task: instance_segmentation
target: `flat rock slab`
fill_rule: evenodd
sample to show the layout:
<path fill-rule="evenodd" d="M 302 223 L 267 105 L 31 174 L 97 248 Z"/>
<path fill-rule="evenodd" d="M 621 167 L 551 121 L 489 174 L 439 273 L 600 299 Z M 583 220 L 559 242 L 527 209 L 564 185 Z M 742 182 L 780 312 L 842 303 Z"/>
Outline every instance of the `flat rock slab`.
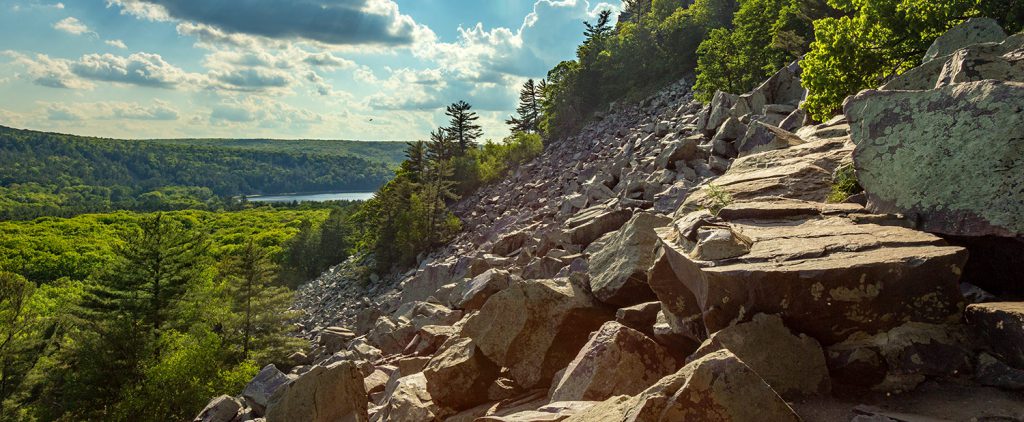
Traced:
<path fill-rule="evenodd" d="M 950 235 L 1024 237 L 1024 153 L 1024 83 L 989 81 L 947 85 L 931 91 L 865 91 L 848 100 L 845 106 L 855 144 L 854 159 L 859 181 L 867 193 L 869 210 L 885 213 L 900 213 L 917 217 L 921 230 Z"/>
<path fill-rule="evenodd" d="M 779 314 L 790 328 L 809 335 L 825 345 L 836 343 L 857 332 L 872 333 L 886 331 L 908 321 L 940 323 L 958 320 L 963 305 L 957 282 L 967 257 L 964 248 L 948 246 L 937 236 L 904 228 L 869 224 L 857 224 L 842 215 L 823 215 L 815 217 L 734 220 L 718 223 L 749 242 L 749 253 L 716 261 L 703 261 L 693 258 L 694 240 L 681 236 L 679 227 L 658 230 L 673 271 L 695 296 L 709 334 L 750 318 L 757 313 Z"/>

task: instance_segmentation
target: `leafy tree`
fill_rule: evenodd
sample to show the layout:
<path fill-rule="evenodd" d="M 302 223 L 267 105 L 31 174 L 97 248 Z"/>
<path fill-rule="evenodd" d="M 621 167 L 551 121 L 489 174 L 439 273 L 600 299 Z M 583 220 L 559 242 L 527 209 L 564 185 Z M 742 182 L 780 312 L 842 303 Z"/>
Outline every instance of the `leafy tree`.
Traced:
<path fill-rule="evenodd" d="M 464 101 L 459 101 L 449 105 L 446 109 L 446 115 L 450 117 L 450 123 L 446 130 L 449 134 L 452 140 L 457 143 L 459 153 L 464 153 L 476 144 L 477 139 L 483 135 L 481 127 L 475 123 L 480 117 L 475 112 L 471 111 L 472 106 Z"/>
<path fill-rule="evenodd" d="M 352 234 L 351 225 L 348 219 L 349 215 L 348 209 L 340 208 L 336 208 L 331 210 L 330 214 L 321 226 L 319 240 L 318 254 L 320 263 L 319 267 L 321 271 L 343 262 L 349 255 L 351 247 L 350 238 Z"/>
<path fill-rule="evenodd" d="M 804 107 L 817 120 L 825 120 L 838 112 L 844 98 L 861 90 L 878 86 L 888 79 L 916 66 L 934 39 L 966 18 L 978 14 L 977 0 L 951 0 L 938 2 L 930 0 L 829 0 L 829 4 L 847 14 L 841 17 L 820 19 L 814 23 L 814 41 L 801 63 L 803 70 L 802 82 L 809 91 Z"/>
<path fill-rule="evenodd" d="M 35 285 L 19 275 L 7 272 L 0 272 L 0 402 L 6 400 L 13 392 L 19 380 L 26 370 L 24 366 L 25 359 L 22 354 L 28 352 L 30 348 L 26 343 L 26 336 L 32 316 L 29 313 L 28 303 L 32 296 L 35 289 Z"/>
<path fill-rule="evenodd" d="M 528 79 L 524 84 L 520 92 L 519 103 L 516 111 L 519 116 L 513 116 L 506 120 L 506 124 L 510 125 L 513 132 L 517 131 L 531 133 L 536 133 L 539 129 L 541 91 L 533 79 Z"/>

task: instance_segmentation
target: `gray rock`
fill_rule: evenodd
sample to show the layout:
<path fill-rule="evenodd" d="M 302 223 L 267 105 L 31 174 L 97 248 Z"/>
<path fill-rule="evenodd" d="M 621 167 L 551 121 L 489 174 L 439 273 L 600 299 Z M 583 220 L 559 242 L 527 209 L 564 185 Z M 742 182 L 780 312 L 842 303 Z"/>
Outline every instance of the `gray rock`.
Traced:
<path fill-rule="evenodd" d="M 597 251 L 591 256 L 589 268 L 591 289 L 595 296 L 603 302 L 619 307 L 629 306 L 653 300 L 655 296 L 647 284 L 647 271 L 653 263 L 657 239 L 653 229 L 670 224 L 672 219 L 644 212 L 636 214 L 621 228 Z"/>
<path fill-rule="evenodd" d="M 271 396 L 279 389 L 290 381 L 289 377 L 280 371 L 272 363 L 263 368 L 252 381 L 248 383 L 243 391 L 242 395 L 255 413 L 261 415 L 265 412 L 266 406 Z"/>
<path fill-rule="evenodd" d="M 236 399 L 227 395 L 223 395 L 214 399 L 194 418 L 193 422 L 232 422 L 236 417 L 242 408 L 241 403 Z"/>
<path fill-rule="evenodd" d="M 929 48 L 922 59 L 922 63 L 930 61 L 939 57 L 949 55 L 960 49 L 971 45 L 988 42 L 1002 42 L 1007 36 L 998 23 L 990 18 L 972 18 L 948 31 L 936 39 Z"/>

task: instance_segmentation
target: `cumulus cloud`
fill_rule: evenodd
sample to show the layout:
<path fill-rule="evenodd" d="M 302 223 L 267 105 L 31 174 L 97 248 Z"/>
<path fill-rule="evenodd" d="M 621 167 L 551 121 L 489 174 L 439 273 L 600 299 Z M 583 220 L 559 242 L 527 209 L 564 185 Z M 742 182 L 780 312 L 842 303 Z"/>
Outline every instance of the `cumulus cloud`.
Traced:
<path fill-rule="evenodd" d="M 88 54 L 71 64 L 71 70 L 77 75 L 87 79 L 148 87 L 171 88 L 198 82 L 203 78 L 198 75 L 190 74 L 167 62 L 159 54 L 145 53 L 136 53 L 126 57 L 113 55 L 114 54 Z"/>
<path fill-rule="evenodd" d="M 95 85 L 76 76 L 71 69 L 71 63 L 66 60 L 51 58 L 44 54 L 37 54 L 33 57 L 21 53 L 10 51 L 6 51 L 2 54 L 13 59 L 13 63 L 25 69 L 25 73 L 18 76 L 22 79 L 26 79 L 37 85 L 51 88 L 74 89 L 90 89 Z"/>
<path fill-rule="evenodd" d="M 108 5 L 120 6 L 123 12 L 151 20 L 177 20 L 205 25 L 220 31 L 220 34 L 245 34 L 277 39 L 303 39 L 336 45 L 373 45 L 396 46 L 412 44 L 422 29 L 410 16 L 400 14 L 397 4 L 390 0 L 336 0 L 329 2 L 309 0 L 208 0 L 204 1 L 184 0 L 108 0 Z"/>
<path fill-rule="evenodd" d="M 302 128 L 325 121 L 324 116 L 308 110 L 297 108 L 288 104 L 267 98 L 254 96 L 246 96 L 242 98 L 226 99 L 215 105 L 210 112 L 209 121 L 212 125 L 226 125 L 255 124 L 261 127 L 279 127 Z"/>
<path fill-rule="evenodd" d="M 74 17 L 68 17 L 59 21 L 53 25 L 54 29 L 68 33 L 73 35 L 94 34 L 86 25 Z"/>
<path fill-rule="evenodd" d="M 106 44 L 113 47 L 121 49 L 127 49 L 127 45 L 121 40 L 120 39 L 117 39 L 113 40 L 106 40 L 105 43 Z"/>
<path fill-rule="evenodd" d="M 132 120 L 163 121 L 169 121 L 178 120 L 180 115 L 179 112 L 164 101 L 156 100 L 153 105 L 143 105 L 136 103 L 125 103 L 121 102 L 99 103 L 97 108 L 106 114 L 99 117 L 103 118 L 121 119 Z"/>
<path fill-rule="evenodd" d="M 79 121 L 84 120 L 84 116 L 81 111 L 64 104 L 48 104 L 45 109 L 48 120 L 55 121 Z"/>

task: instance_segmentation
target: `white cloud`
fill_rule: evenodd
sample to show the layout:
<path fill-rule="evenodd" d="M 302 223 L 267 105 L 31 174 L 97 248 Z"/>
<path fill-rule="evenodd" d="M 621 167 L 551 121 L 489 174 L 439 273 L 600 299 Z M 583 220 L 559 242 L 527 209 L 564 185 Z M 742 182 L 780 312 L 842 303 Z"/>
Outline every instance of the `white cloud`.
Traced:
<path fill-rule="evenodd" d="M 83 23 L 74 17 L 68 17 L 59 21 L 53 25 L 53 28 L 73 35 L 91 34 L 95 35 L 95 32 L 93 32 Z"/>
<path fill-rule="evenodd" d="M 189 73 L 165 61 L 159 54 L 147 53 L 135 53 L 126 57 L 108 54 L 88 54 L 71 64 L 71 70 L 77 75 L 87 79 L 139 86 L 164 88 L 189 87 L 202 83 L 205 78 L 201 75 Z"/>
<path fill-rule="evenodd" d="M 79 109 L 71 107 L 65 104 L 55 103 L 46 105 L 45 112 L 46 110 L 47 119 L 53 121 L 81 121 L 85 119 L 85 117 Z"/>
<path fill-rule="evenodd" d="M 297 108 L 288 104 L 267 98 L 255 96 L 245 96 L 241 98 L 225 99 L 213 106 L 209 118 L 210 124 L 217 126 L 241 126 L 247 124 L 255 124 L 262 127 L 308 128 L 310 125 L 325 122 L 324 116 L 308 110 Z"/>
<path fill-rule="evenodd" d="M 19 75 L 22 79 L 26 79 L 37 85 L 53 88 L 74 89 L 92 89 L 95 85 L 80 78 L 71 71 L 71 61 L 51 58 L 44 54 L 37 54 L 33 57 L 7 50 L 3 54 L 13 59 L 13 63 L 25 69 L 26 73 Z"/>
<path fill-rule="evenodd" d="M 106 44 L 113 47 L 120 49 L 127 49 L 127 45 L 121 40 L 120 39 L 117 39 L 113 40 L 106 40 L 105 43 Z"/>

